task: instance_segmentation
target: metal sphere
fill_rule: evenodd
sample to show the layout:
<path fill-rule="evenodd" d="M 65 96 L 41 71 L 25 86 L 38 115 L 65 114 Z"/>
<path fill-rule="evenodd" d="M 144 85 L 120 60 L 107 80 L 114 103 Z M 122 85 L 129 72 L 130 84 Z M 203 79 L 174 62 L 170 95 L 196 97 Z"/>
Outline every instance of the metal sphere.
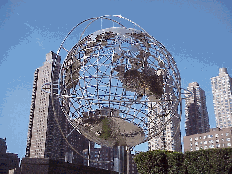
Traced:
<path fill-rule="evenodd" d="M 92 141 L 109 147 L 118 146 L 125 146 L 132 147 L 147 141 L 160 133 L 165 126 L 165 124 L 160 125 L 159 117 L 171 117 L 175 115 L 178 106 L 180 102 L 180 76 L 174 60 L 171 55 L 162 44 L 149 35 L 147 32 L 131 28 L 121 27 L 112 27 L 110 28 L 102 29 L 88 35 L 79 41 L 68 53 L 61 67 L 59 83 L 59 96 L 61 108 L 72 125 L 85 136 Z"/>

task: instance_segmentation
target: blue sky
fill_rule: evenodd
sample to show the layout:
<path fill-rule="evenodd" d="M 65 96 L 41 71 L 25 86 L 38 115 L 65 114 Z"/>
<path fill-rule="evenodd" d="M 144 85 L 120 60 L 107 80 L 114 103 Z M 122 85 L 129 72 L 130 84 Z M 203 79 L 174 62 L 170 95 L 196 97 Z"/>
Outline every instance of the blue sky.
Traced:
<path fill-rule="evenodd" d="M 25 153 L 32 90 L 33 76 L 35 69 L 43 65 L 46 53 L 52 51 L 56 52 L 64 38 L 74 25 L 88 18 L 109 15 L 120 14 L 124 17 L 128 18 L 140 25 L 151 35 L 163 44 L 173 56 L 177 64 L 181 76 L 182 88 L 187 88 L 189 83 L 196 81 L 206 93 L 210 127 L 216 127 L 213 105 L 210 78 L 218 75 L 219 67 L 224 67 L 228 68 L 228 72 L 232 77 L 232 4 L 231 0 L 156 0 L 152 1 L 142 0 L 90 0 L 80 1 L 68 0 L 64 1 L 42 0 L 38 1 L 32 0 L 0 0 L 0 44 L 1 48 L 0 57 L 0 138 L 7 137 L 8 152 L 19 154 L 20 158 L 24 157 Z M 181 127 L 183 137 L 185 135 L 184 128 L 184 113 L 183 111 Z M 147 150 L 146 145 L 140 145 L 137 150 Z"/>

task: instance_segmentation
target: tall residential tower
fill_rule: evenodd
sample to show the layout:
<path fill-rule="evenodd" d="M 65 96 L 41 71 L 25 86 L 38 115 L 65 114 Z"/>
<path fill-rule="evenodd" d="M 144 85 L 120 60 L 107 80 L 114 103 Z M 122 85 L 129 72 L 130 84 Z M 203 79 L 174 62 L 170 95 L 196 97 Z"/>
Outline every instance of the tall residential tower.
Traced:
<path fill-rule="evenodd" d="M 232 127 L 232 122 L 231 124 L 232 116 L 232 80 L 228 73 L 226 68 L 220 68 L 219 71 L 219 75 L 211 78 L 212 91 L 213 95 L 214 110 L 216 119 L 216 124 L 218 128 L 223 128 Z"/>
<path fill-rule="evenodd" d="M 59 77 L 60 63 L 61 59 L 55 53 L 51 52 L 46 55 L 46 60 L 43 66 L 37 69 L 34 74 L 34 81 L 33 85 L 31 106 L 28 132 L 26 153 L 26 157 L 35 158 L 48 158 L 56 160 L 67 161 L 71 163 L 83 163 L 83 158 L 73 151 L 68 145 L 62 135 L 58 127 L 53 110 L 53 107 L 50 93 L 48 93 L 42 90 L 42 86 L 46 83 L 55 82 L 56 84 Z M 74 146 L 75 149 L 79 151 L 82 155 L 82 151 L 88 147 L 88 140 L 82 135 L 80 135 L 76 130 L 70 133 L 73 128 L 68 122 L 61 110 L 59 106 L 58 100 L 54 100 L 55 107 L 59 124 L 66 137 L 68 137 L 69 143 Z M 53 80 L 52 77 L 52 72 L 53 74 Z"/>
<path fill-rule="evenodd" d="M 192 135 L 195 134 L 199 134 L 209 132 L 209 127 L 210 129 L 209 123 L 209 119 L 206 104 L 206 100 L 205 91 L 200 88 L 198 83 L 196 82 L 191 82 L 193 83 L 189 83 L 189 86 L 186 88 L 193 94 L 187 94 L 186 97 L 187 97 L 185 101 L 185 126 L 186 136 Z"/>
<path fill-rule="evenodd" d="M 182 149 L 181 144 L 180 120 L 180 116 L 178 112 L 178 106 L 175 105 L 179 103 L 177 102 L 172 102 L 177 100 L 173 87 L 170 85 L 165 85 L 164 91 L 165 100 L 167 101 L 163 102 L 150 102 L 149 107 L 153 109 L 149 112 L 152 112 L 152 116 L 148 117 L 149 129 L 149 133 L 153 134 L 154 133 L 158 134 L 148 141 L 148 150 L 160 150 L 158 149 L 165 150 L 181 152 Z M 171 84 L 172 82 L 170 78 L 167 84 Z M 175 103 L 174 105 L 172 104 Z"/>

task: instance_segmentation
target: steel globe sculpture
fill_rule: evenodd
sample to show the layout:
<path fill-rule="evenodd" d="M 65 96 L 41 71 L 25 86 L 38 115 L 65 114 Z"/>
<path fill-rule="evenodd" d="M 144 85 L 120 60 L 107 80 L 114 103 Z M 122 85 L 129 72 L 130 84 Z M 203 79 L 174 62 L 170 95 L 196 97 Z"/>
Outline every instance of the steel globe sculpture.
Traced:
<path fill-rule="evenodd" d="M 73 127 L 90 140 L 98 144 L 110 147 L 121 146 L 126 146 L 130 148 L 147 141 L 154 137 L 159 135 L 174 115 L 181 100 L 181 92 L 180 75 L 175 62 L 173 58 L 166 48 L 137 24 L 119 15 L 113 15 L 87 19 L 80 23 L 71 30 L 61 45 L 57 53 L 58 56 L 61 50 L 65 50 L 67 54 L 61 66 L 60 77 L 58 83 L 58 94 L 52 96 L 58 99 L 62 110 L 68 120 Z M 71 49 L 64 48 L 64 44 L 76 27 L 88 21 L 90 22 L 85 28 L 76 44 Z M 117 27 L 113 26 L 98 30 L 82 37 L 89 26 L 98 20 L 112 21 Z M 122 24 L 121 20 L 129 22 L 133 27 L 128 28 Z M 160 118 L 167 117 L 171 118 L 163 122 Z"/>

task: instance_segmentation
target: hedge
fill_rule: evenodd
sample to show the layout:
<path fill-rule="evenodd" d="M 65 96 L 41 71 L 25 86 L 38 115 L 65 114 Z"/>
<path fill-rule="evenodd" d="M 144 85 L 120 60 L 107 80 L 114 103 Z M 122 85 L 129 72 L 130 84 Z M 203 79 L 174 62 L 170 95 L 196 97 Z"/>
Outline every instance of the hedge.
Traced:
<path fill-rule="evenodd" d="M 134 160 L 137 166 L 138 172 L 141 174 L 180 174 L 213 174 L 232 173 L 232 148 L 221 148 L 219 149 L 214 149 L 202 150 L 190 152 L 185 152 L 184 154 L 180 152 L 175 152 L 162 150 L 158 150 L 143 152 L 140 153 L 135 156 Z"/>

